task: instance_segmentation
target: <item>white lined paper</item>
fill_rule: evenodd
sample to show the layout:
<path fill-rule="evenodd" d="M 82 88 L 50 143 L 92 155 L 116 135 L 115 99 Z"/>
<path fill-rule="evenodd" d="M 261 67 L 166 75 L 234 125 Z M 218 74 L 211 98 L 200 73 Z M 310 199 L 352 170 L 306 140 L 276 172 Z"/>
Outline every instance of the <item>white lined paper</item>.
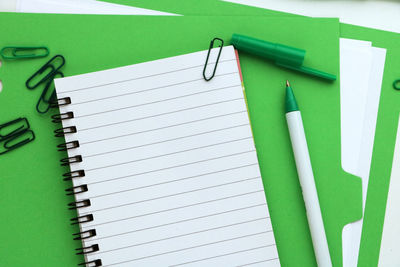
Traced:
<path fill-rule="evenodd" d="M 204 81 L 202 74 L 206 51 L 56 80 L 57 98 L 70 97 L 72 104 L 60 107 L 60 113 L 72 111 L 75 118 L 63 121 L 63 127 L 76 126 L 77 133 L 65 135 L 66 142 L 78 140 L 81 146 L 68 151 L 69 158 L 81 154 L 83 162 L 71 164 L 71 171 L 85 169 L 85 177 L 73 179 L 74 186 L 87 185 L 88 191 L 76 195 L 76 201 L 90 199 L 91 206 L 78 209 L 79 216 L 92 214 L 95 220 L 81 224 L 81 231 L 96 229 L 96 236 L 83 240 L 83 247 L 99 244 L 99 251 L 86 255 L 86 261 L 101 259 L 104 266 L 280 266 L 245 102 L 233 46 L 223 48 L 215 77 L 209 82 Z M 216 60 L 211 58 L 208 66 L 213 67 Z M 213 49 L 212 56 L 218 52 Z"/>

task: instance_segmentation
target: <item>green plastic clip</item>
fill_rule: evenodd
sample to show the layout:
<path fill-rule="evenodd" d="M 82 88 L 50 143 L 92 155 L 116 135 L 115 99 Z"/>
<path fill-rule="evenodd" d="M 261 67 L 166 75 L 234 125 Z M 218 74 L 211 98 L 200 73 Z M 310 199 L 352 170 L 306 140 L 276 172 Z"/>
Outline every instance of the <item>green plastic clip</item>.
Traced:
<path fill-rule="evenodd" d="M 40 58 L 45 57 L 49 55 L 49 50 L 47 47 L 43 46 L 30 47 L 14 46 L 7 46 L 3 48 L 2 48 L 0 52 L 0 55 L 5 59 L 13 60 L 18 59 L 25 59 Z"/>
<path fill-rule="evenodd" d="M 246 36 L 237 34 L 233 34 L 232 39 L 232 43 L 235 48 L 239 50 L 272 60 L 276 65 L 287 68 L 304 73 L 310 75 L 332 81 L 336 80 L 336 76 L 328 73 L 307 67 L 303 66 L 303 63 L 306 52 L 305 50 L 300 49 L 276 43 L 272 43 L 267 41 L 261 40 Z"/>

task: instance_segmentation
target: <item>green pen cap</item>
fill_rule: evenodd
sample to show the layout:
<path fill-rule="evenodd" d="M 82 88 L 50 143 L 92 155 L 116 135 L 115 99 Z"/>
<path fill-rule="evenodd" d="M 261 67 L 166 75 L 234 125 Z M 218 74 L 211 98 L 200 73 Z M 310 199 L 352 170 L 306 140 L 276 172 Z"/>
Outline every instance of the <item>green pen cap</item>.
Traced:
<path fill-rule="evenodd" d="M 328 73 L 307 67 L 303 66 L 304 58 L 307 51 L 300 49 L 276 43 L 266 41 L 238 34 L 233 34 L 232 39 L 232 43 L 235 48 L 241 51 L 244 51 L 251 54 L 272 60 L 276 65 L 284 67 L 304 73 L 332 81 L 336 80 L 336 76 Z"/>

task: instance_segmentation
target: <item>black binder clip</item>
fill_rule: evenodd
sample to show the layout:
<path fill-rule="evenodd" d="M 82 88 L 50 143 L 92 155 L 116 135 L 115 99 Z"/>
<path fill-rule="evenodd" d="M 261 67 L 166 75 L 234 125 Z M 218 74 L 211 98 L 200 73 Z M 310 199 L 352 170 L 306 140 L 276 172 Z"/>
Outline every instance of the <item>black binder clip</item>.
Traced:
<path fill-rule="evenodd" d="M 203 71 L 203 76 L 206 81 L 210 81 L 215 75 L 217 67 L 220 57 L 224 43 L 224 42 L 222 39 L 218 38 L 214 38 L 210 43 L 209 49 L 208 51 L 206 60 Z M 216 40 L 220 41 L 220 45 L 217 47 L 220 47 L 217 58 L 215 64 L 214 68 L 210 77 L 206 77 L 206 73 L 208 62 L 212 48 L 214 47 L 214 43 Z"/>
<path fill-rule="evenodd" d="M 53 82 L 56 77 L 57 79 L 57 76 L 62 77 L 64 77 L 63 73 L 59 71 L 58 71 L 51 77 L 50 77 L 46 84 L 42 93 L 37 103 L 36 108 L 37 112 L 41 113 L 42 114 L 46 113 L 52 107 L 52 103 L 56 100 L 56 96 L 55 87 Z"/>
<path fill-rule="evenodd" d="M 30 127 L 28 120 L 25 118 L 19 118 L 12 121 L 0 125 L 0 155 L 4 154 L 20 147 L 34 140 L 35 136 L 33 131 L 29 129 Z M 9 133 L 3 133 L 7 131 Z"/>
<path fill-rule="evenodd" d="M 64 66 L 65 62 L 65 58 L 61 55 L 57 55 L 52 58 L 46 63 L 36 72 L 26 81 L 26 87 L 31 90 L 34 89 L 52 77 Z M 32 86 L 31 82 L 35 80 L 40 80 L 35 83 Z M 40 77 L 43 73 L 47 73 L 44 77 Z"/>

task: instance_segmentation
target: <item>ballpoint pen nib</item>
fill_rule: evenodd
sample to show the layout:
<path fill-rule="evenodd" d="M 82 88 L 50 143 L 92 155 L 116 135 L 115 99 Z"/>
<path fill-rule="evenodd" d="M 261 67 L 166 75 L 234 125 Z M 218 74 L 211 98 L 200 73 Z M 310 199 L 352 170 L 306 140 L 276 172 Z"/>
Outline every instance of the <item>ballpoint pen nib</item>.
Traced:
<path fill-rule="evenodd" d="M 290 84 L 288 80 L 286 82 L 286 86 L 289 87 L 290 87 Z"/>

